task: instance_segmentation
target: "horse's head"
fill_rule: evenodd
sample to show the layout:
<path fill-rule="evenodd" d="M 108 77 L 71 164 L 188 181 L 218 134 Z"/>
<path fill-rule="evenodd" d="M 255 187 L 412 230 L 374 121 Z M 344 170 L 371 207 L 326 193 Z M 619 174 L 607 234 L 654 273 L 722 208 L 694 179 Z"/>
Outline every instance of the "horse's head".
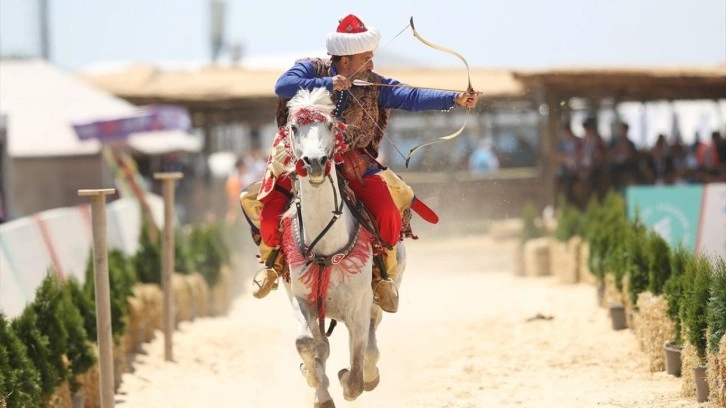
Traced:
<path fill-rule="evenodd" d="M 301 176 L 308 176 L 310 184 L 317 185 L 322 183 L 330 172 L 334 163 L 339 161 L 339 154 L 346 148 L 342 132 L 344 125 L 336 121 L 332 114 L 334 107 L 326 89 L 322 88 L 317 88 L 311 91 L 301 90 L 288 102 L 289 114 L 287 129 L 296 172 Z"/>

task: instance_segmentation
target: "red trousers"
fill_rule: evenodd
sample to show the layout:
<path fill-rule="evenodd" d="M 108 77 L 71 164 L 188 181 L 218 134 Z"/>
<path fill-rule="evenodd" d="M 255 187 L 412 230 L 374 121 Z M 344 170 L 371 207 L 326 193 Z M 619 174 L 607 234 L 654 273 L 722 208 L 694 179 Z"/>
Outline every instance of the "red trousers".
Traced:
<path fill-rule="evenodd" d="M 399 240 L 402 226 L 402 218 L 384 180 L 379 175 L 374 174 L 363 177 L 365 186 L 356 180 L 348 180 L 350 187 L 361 201 L 372 213 L 378 226 L 380 237 L 390 246 L 396 245 Z M 260 216 L 260 231 L 263 242 L 270 247 L 275 247 L 281 244 L 281 236 L 279 232 L 281 216 L 289 200 L 289 196 L 275 189 L 262 200 L 263 206 Z M 280 178 L 276 184 L 290 191 L 292 181 L 288 178 Z"/>

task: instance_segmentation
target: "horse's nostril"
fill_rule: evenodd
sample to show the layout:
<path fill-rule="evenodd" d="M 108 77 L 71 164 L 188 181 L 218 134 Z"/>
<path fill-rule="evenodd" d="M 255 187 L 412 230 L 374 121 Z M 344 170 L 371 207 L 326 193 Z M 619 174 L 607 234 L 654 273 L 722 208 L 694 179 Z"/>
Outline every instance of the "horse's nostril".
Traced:
<path fill-rule="evenodd" d="M 311 165 L 311 163 L 310 159 L 306 156 L 302 158 L 302 159 L 306 165 Z"/>
<path fill-rule="evenodd" d="M 324 156 L 324 158 L 323 156 L 320 160 L 322 165 L 325 165 L 328 159 L 328 158 Z"/>

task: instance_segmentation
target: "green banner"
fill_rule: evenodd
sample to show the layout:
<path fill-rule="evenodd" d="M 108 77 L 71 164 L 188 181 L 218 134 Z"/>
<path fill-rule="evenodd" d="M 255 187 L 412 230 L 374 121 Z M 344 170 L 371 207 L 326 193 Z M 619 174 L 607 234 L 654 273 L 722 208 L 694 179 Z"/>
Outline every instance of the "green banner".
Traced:
<path fill-rule="evenodd" d="M 637 212 L 644 224 L 652 228 L 660 235 L 673 247 L 681 243 L 691 251 L 695 251 L 697 239 L 703 192 L 703 185 L 686 185 L 682 186 L 643 186 L 627 187 L 626 194 L 629 219 L 634 220 Z"/>

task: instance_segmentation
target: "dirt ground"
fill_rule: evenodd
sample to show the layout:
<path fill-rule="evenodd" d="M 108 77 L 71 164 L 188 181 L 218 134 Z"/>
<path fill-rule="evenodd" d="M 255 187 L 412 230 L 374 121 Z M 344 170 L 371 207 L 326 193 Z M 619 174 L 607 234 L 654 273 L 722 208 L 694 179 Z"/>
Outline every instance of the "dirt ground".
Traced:
<path fill-rule="evenodd" d="M 365 393 L 354 402 L 345 401 L 335 373 L 348 365 L 347 334 L 343 325 L 338 327 L 332 338 L 328 371 L 331 375 L 331 392 L 338 407 L 458 407 L 713 407 L 679 397 L 680 380 L 662 373 L 649 373 L 646 357 L 639 349 L 631 331 L 612 331 L 606 310 L 597 306 L 594 286 L 558 284 L 554 277 L 530 278 L 514 276 L 511 272 L 513 241 L 496 241 L 484 235 L 470 235 L 464 238 L 430 238 L 407 242 L 408 266 L 401 290 L 401 304 L 398 314 L 386 314 L 379 330 L 381 384 L 374 391 Z M 174 337 L 174 363 L 164 363 L 161 333 L 135 360 L 135 372 L 126 374 L 116 398 L 118 407 L 312 407 L 313 392 L 298 371 L 299 360 L 294 343 L 296 328 L 283 288 L 260 301 L 245 293 L 237 298 L 228 317 L 206 318 L 182 324 Z M 539 314 L 553 319 L 529 319 Z"/>

